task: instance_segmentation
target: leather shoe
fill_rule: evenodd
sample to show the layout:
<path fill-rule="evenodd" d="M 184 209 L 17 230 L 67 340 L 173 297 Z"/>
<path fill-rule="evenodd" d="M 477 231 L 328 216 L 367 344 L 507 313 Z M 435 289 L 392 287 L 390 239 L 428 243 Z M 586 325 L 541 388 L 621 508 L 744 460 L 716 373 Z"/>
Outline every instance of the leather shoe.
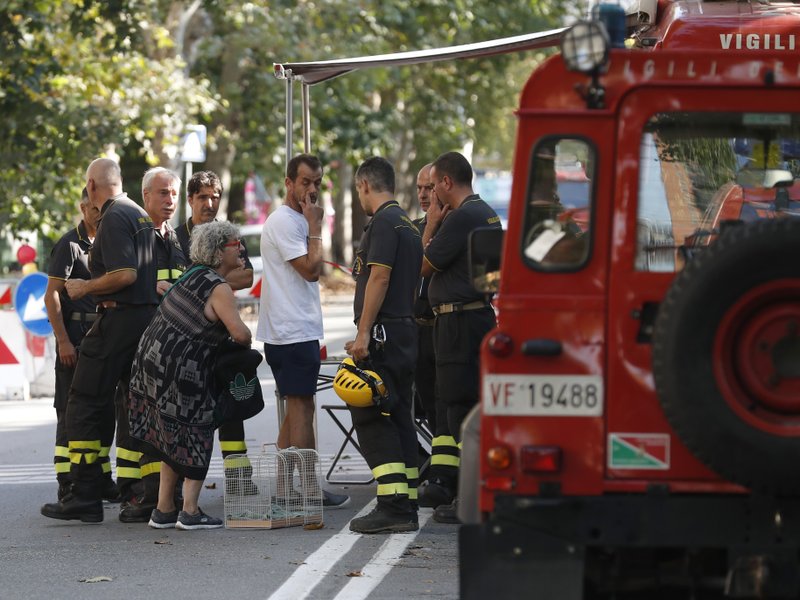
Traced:
<path fill-rule="evenodd" d="M 120 506 L 119 521 L 126 523 L 149 523 L 153 509 L 157 506 L 157 502 L 147 502 L 141 496 L 136 496 L 127 501 L 123 501 Z"/>
<path fill-rule="evenodd" d="M 88 500 L 82 499 L 70 493 L 61 502 L 44 504 L 41 508 L 41 514 L 47 517 L 62 520 L 79 520 L 86 523 L 98 523 L 103 521 L 103 509 L 101 500 Z"/>
<path fill-rule="evenodd" d="M 433 518 L 436 522 L 448 524 L 462 524 L 457 514 L 458 508 L 458 499 L 456 496 L 450 504 L 437 507 L 434 512 Z"/>

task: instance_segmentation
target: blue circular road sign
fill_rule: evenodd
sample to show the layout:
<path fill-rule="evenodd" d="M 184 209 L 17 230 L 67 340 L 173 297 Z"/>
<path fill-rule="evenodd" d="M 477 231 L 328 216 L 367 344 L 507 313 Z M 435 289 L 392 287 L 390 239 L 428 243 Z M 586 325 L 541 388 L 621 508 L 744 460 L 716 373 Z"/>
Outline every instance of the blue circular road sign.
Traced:
<path fill-rule="evenodd" d="M 48 281 L 48 277 L 44 273 L 34 272 L 22 278 L 16 288 L 14 296 L 14 307 L 24 327 L 34 335 L 47 336 L 53 332 L 46 310 L 44 299 Z"/>

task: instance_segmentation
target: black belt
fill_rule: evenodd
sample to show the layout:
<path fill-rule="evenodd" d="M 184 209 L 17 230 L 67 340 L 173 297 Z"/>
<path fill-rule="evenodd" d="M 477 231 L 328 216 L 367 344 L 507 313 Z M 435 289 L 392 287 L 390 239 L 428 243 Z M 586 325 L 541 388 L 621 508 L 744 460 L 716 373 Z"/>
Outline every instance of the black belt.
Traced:
<path fill-rule="evenodd" d="M 151 307 L 157 307 L 157 304 L 142 304 L 122 303 L 114 301 L 105 301 L 106 304 L 101 303 L 97 305 L 97 312 L 101 313 L 108 310 L 137 309 Z"/>
<path fill-rule="evenodd" d="M 75 321 L 86 322 L 92 322 L 96 320 L 99 314 L 95 313 L 78 312 L 74 312 L 70 314 L 69 320 Z"/>
<path fill-rule="evenodd" d="M 455 313 L 465 311 L 476 310 L 490 307 L 491 305 L 484 301 L 473 301 L 475 302 L 463 303 L 443 303 L 432 307 L 434 314 L 438 316 L 444 314 Z"/>
<path fill-rule="evenodd" d="M 379 314 L 376 319 L 376 322 L 393 322 L 408 321 L 413 320 L 411 316 L 394 317 L 381 315 Z"/>

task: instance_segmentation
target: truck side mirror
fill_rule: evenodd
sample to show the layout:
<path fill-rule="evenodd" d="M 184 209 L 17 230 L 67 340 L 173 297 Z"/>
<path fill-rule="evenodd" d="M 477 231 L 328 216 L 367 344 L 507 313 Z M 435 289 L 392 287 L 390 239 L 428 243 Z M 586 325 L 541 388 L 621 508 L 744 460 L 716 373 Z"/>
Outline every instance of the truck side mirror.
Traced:
<path fill-rule="evenodd" d="M 468 259 L 471 279 L 476 290 L 489 294 L 495 293 L 499 290 L 501 257 L 502 251 L 504 230 L 497 228 L 479 228 L 472 231 L 469 236 L 468 249 Z"/>

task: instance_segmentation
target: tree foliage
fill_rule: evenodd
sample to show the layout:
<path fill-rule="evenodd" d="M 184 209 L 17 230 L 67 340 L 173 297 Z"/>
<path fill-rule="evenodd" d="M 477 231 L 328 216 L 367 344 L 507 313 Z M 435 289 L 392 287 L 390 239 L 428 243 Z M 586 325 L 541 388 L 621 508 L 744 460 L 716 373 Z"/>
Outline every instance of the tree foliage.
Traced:
<path fill-rule="evenodd" d="M 63 230 L 63 221 L 73 215 L 88 161 L 103 153 L 142 153 L 147 163 L 177 167 L 178 140 L 188 124 L 204 123 L 209 131 L 208 161 L 199 167 L 216 169 L 227 183 L 242 182 L 250 172 L 257 172 L 279 192 L 284 162 L 284 85 L 272 76 L 272 62 L 313 60 L 449 46 L 557 27 L 565 8 L 559 0 L 504 0 L 490 3 L 477 0 L 409 0 L 400 4 L 372 0 L 254 0 L 246 3 L 230 0 L 0 0 L 0 134 L 5 142 L 0 150 L 0 226 L 13 230 Z M 514 109 L 524 74 L 535 57 L 528 53 L 487 59 L 361 71 L 312 88 L 312 148 L 327 162 L 335 160 L 355 163 L 372 153 L 390 157 L 408 182 L 418 168 L 444 150 L 457 149 L 472 139 L 476 153 L 510 165 Z"/>

